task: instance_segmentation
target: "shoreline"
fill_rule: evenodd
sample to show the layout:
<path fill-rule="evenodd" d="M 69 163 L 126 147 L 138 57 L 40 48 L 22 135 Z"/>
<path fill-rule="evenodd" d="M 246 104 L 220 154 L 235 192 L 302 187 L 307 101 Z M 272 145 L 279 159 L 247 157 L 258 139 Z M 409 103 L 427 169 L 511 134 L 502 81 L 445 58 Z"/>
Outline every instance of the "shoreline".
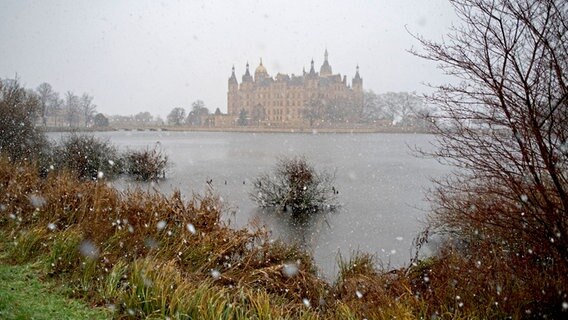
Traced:
<path fill-rule="evenodd" d="M 99 127 L 39 127 L 45 132 L 93 132 L 116 131 L 157 131 L 164 132 L 168 131 L 177 132 L 231 132 L 254 133 L 290 133 L 309 134 L 328 133 L 351 134 L 386 133 L 430 134 L 434 132 L 425 128 L 407 127 L 375 127 L 353 128 L 297 128 L 273 127 L 275 128 L 243 127 L 211 128 L 181 127 L 158 126 L 154 127 L 134 127 L 120 126 L 114 127 L 110 126 L 105 128 Z"/>

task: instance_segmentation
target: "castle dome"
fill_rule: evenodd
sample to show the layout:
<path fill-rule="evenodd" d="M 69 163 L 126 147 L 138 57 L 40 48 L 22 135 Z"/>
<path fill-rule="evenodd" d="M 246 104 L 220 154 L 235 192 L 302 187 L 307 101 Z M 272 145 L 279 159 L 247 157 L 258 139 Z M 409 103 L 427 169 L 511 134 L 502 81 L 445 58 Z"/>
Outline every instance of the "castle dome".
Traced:
<path fill-rule="evenodd" d="M 267 74 L 267 71 L 265 67 L 263 66 L 262 59 L 260 59 L 260 63 L 258 67 L 255 70 L 255 75 L 258 74 Z"/>

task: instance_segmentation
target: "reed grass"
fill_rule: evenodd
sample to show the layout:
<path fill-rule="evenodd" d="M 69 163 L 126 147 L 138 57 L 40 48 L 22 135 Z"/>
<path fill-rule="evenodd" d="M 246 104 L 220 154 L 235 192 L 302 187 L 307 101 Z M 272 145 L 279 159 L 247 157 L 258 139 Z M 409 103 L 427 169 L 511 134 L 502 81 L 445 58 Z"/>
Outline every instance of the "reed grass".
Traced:
<path fill-rule="evenodd" d="M 548 278 L 546 274 L 533 275 L 529 280 L 530 268 L 513 276 L 507 273 L 515 261 L 504 261 L 492 254 L 497 248 L 480 247 L 476 261 L 449 247 L 434 257 L 397 270 L 380 269 L 374 256 L 363 253 L 353 253 L 349 259 L 339 259 L 339 275 L 333 284 L 319 278 L 311 256 L 297 247 L 270 240 L 263 228 L 232 229 L 222 221 L 223 206 L 216 195 L 210 192 L 185 198 L 177 191 L 168 196 L 138 189 L 119 192 L 102 180 L 90 181 L 79 180 L 70 173 L 53 172 L 44 178 L 39 177 L 35 166 L 27 164 L 16 166 L 0 156 L 0 248 L 2 262 L 19 264 L 31 262 L 39 264 L 44 276 L 64 284 L 72 296 L 88 300 L 90 304 L 113 307 L 115 318 L 231 319 L 404 319 L 437 317 L 442 319 L 467 318 L 523 318 L 531 315 L 563 313 L 563 301 L 548 300 L 546 293 L 534 293 L 539 283 L 547 290 L 565 291 L 566 283 Z M 542 301 L 550 301 L 548 305 L 538 303 Z"/>

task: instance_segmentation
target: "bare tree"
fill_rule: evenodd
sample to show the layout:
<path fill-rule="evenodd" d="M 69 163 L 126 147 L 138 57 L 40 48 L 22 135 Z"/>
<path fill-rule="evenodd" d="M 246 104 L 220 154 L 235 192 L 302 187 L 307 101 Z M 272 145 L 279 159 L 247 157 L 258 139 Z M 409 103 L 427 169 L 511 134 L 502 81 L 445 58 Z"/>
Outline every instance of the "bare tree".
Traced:
<path fill-rule="evenodd" d="M 47 124 L 47 118 L 49 113 L 50 105 L 57 101 L 57 93 L 53 90 L 51 85 L 47 83 L 43 83 L 38 86 L 36 90 L 39 97 L 40 105 L 40 115 L 42 119 L 42 123 L 45 127 Z"/>
<path fill-rule="evenodd" d="M 55 127 L 59 125 L 59 121 L 62 113 L 63 107 L 65 106 L 65 102 L 62 98 L 61 100 L 59 93 L 55 92 L 53 97 L 52 97 L 51 101 L 48 105 L 47 112 L 47 117 L 49 118 L 53 118 L 54 123 Z"/>
<path fill-rule="evenodd" d="M 176 107 L 168 114 L 167 118 L 168 124 L 178 126 L 182 124 L 183 124 L 185 118 L 186 110 L 180 107 Z"/>
<path fill-rule="evenodd" d="M 186 121 L 187 124 L 195 126 L 199 126 L 203 125 L 206 119 L 209 114 L 209 111 L 205 106 L 204 102 L 201 100 L 197 100 L 192 103 L 192 109 L 189 113 L 187 118 Z"/>
<path fill-rule="evenodd" d="M 433 221 L 435 226 L 453 233 L 473 246 L 476 241 L 492 241 L 501 249 L 491 252 L 505 259 L 535 263 L 543 270 L 560 270 L 557 275 L 566 280 L 568 268 L 568 58 L 568 2 L 561 0 L 451 0 L 463 25 L 454 28 L 445 42 L 436 43 L 417 36 L 426 52 L 413 52 L 419 56 L 439 63 L 444 72 L 458 79 L 459 83 L 438 86 L 431 100 L 441 108 L 435 122 L 439 146 L 434 155 L 460 169 L 451 179 L 439 182 L 434 198 L 436 205 Z M 521 268 L 523 263 L 510 263 L 511 268 Z"/>
<path fill-rule="evenodd" d="M 85 127 L 87 127 L 89 124 L 93 119 L 93 118 L 96 114 L 96 107 L 97 106 L 92 103 L 93 99 L 93 97 L 85 93 L 83 93 L 79 100 L 79 108 L 83 117 Z"/>
<path fill-rule="evenodd" d="M 80 98 L 71 91 L 67 91 L 65 95 L 64 110 L 64 116 L 68 126 L 71 127 L 77 126 L 79 124 L 80 112 Z"/>
<path fill-rule="evenodd" d="M 153 115 L 152 117 L 151 113 L 146 111 L 147 112 L 140 112 L 135 115 L 134 114 L 134 119 L 137 125 L 146 125 L 150 124 L 153 120 Z"/>

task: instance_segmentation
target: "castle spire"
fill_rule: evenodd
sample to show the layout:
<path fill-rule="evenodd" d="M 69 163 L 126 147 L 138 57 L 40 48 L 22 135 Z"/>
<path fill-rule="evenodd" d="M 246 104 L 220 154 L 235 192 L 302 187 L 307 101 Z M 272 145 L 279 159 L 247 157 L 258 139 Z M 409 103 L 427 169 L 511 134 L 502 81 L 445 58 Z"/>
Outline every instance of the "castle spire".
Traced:
<path fill-rule="evenodd" d="M 236 76 L 235 73 L 235 68 L 233 64 L 232 69 L 232 73 L 230 78 L 229 79 L 229 83 L 236 84 L 237 82 Z"/>
<path fill-rule="evenodd" d="M 362 81 L 363 81 L 361 77 L 360 78 L 359 69 L 359 65 L 357 65 L 356 68 L 356 73 L 352 81 L 352 84 L 353 88 L 357 88 L 360 90 L 362 90 Z"/>
<path fill-rule="evenodd" d="M 311 66 L 309 74 L 311 75 L 315 75 L 314 62 L 313 57 L 311 61 Z"/>
<path fill-rule="evenodd" d="M 328 61 L 328 52 L 326 47 L 324 54 L 324 61 L 321 67 L 320 68 L 320 76 L 328 76 L 332 75 L 332 69 Z"/>
<path fill-rule="evenodd" d="M 249 68 L 249 64 L 247 60 L 246 67 L 246 71 L 242 78 L 242 82 L 252 82 L 252 76 L 250 75 Z"/>

